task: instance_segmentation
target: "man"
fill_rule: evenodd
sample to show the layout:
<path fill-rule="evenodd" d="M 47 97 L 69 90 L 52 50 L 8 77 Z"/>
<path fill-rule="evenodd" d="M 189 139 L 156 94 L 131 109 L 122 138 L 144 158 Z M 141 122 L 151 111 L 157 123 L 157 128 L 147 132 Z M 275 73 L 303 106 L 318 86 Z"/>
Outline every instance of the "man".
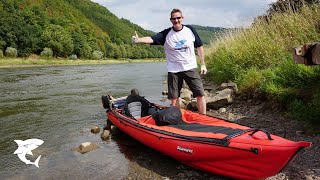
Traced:
<path fill-rule="evenodd" d="M 203 85 L 199 74 L 197 70 L 196 56 L 194 50 L 195 47 L 197 49 L 197 53 L 200 59 L 201 67 L 201 74 L 206 74 L 207 70 L 205 65 L 204 56 L 203 44 L 198 34 L 191 26 L 182 24 L 184 18 L 180 9 L 172 9 L 170 20 L 173 26 L 170 28 L 166 29 L 151 37 L 148 36 L 139 38 L 136 32 L 132 39 L 134 43 L 141 43 L 157 45 L 163 45 L 164 47 L 167 62 L 168 76 L 168 97 L 171 101 L 171 104 L 179 107 L 178 99 L 180 95 L 180 91 L 182 87 L 183 81 L 184 79 L 193 93 L 193 94 L 197 99 L 197 105 L 199 113 L 206 114 L 206 102 L 205 102 Z"/>

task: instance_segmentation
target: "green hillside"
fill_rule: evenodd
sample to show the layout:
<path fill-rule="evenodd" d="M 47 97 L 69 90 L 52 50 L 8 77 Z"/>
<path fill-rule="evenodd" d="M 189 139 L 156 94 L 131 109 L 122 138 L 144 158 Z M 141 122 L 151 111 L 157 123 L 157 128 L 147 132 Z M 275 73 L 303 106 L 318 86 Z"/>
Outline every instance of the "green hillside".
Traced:
<path fill-rule="evenodd" d="M 211 44 L 209 43 L 218 39 L 218 35 L 230 29 L 219 27 L 212 27 L 206 26 L 192 25 L 195 29 L 199 35 L 204 44 L 209 45 L 207 44 Z"/>
<path fill-rule="evenodd" d="M 28 56 L 31 54 L 36 54 L 40 55 L 44 48 L 50 48 L 53 52 L 53 56 L 63 57 L 67 57 L 71 55 L 75 55 L 79 58 L 93 58 L 102 53 L 104 57 L 111 58 L 149 58 L 164 57 L 162 47 L 145 45 L 139 46 L 132 46 L 131 42 L 131 38 L 135 31 L 139 32 L 141 36 L 152 35 L 153 33 L 144 29 L 137 25 L 125 19 L 119 19 L 107 9 L 89 0 L 0 0 L 0 50 L 5 52 L 8 47 L 12 47 L 18 50 L 18 55 L 22 57 Z"/>

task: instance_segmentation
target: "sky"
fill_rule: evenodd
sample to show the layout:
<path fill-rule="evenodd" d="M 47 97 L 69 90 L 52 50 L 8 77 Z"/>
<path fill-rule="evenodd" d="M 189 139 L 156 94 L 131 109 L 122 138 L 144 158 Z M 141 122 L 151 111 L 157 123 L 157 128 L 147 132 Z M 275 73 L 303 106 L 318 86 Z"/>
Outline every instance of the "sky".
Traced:
<path fill-rule="evenodd" d="M 250 25 L 254 18 L 265 13 L 268 8 L 270 3 L 277 1 L 278 0 L 91 0 L 105 7 L 119 18 L 124 18 L 129 20 L 133 23 L 137 24 L 145 29 L 157 32 L 172 26 L 170 19 L 170 13 L 173 8 L 177 8 L 181 9 L 184 17 L 184 24 L 194 24 L 203 26 L 220 27 L 230 28 L 239 27 L 246 27 Z"/>

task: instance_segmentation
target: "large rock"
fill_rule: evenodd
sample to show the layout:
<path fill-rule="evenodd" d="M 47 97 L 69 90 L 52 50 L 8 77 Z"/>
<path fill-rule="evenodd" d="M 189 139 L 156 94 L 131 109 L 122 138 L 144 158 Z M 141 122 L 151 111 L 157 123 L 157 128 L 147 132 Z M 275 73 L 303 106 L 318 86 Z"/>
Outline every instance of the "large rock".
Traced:
<path fill-rule="evenodd" d="M 186 101 L 190 101 L 192 97 L 192 93 L 193 94 L 190 90 L 186 88 L 182 88 L 180 92 L 180 98 L 185 100 Z"/>
<path fill-rule="evenodd" d="M 86 143 L 82 143 L 76 151 L 77 151 L 83 154 L 94 150 L 99 148 L 100 147 L 96 144 L 92 142 L 84 142 Z"/>
<path fill-rule="evenodd" d="M 216 92 L 216 95 L 210 95 L 206 97 L 206 100 L 207 108 L 218 110 L 218 109 L 226 106 L 231 104 L 233 101 L 233 90 L 229 89 L 224 89 L 224 90 Z"/>

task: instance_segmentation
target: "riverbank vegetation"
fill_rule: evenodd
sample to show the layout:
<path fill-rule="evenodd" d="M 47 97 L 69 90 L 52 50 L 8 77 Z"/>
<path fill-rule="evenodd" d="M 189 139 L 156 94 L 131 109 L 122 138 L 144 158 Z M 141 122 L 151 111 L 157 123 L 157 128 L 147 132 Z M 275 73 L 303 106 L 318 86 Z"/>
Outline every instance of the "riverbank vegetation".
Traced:
<path fill-rule="evenodd" d="M 246 96 L 257 97 L 280 103 L 291 116 L 301 120 L 305 120 L 320 126 L 320 66 L 310 66 L 294 64 L 293 59 L 293 47 L 300 46 L 307 43 L 311 43 L 319 41 L 320 37 L 320 6 L 315 4 L 311 5 L 306 3 L 294 4 L 292 0 L 286 8 L 277 6 L 270 6 L 269 15 L 258 17 L 250 28 L 236 30 L 225 34 L 212 44 L 206 57 L 209 71 L 209 79 L 218 83 L 225 82 L 230 80 L 234 81 L 238 84 L 240 92 Z"/>
<path fill-rule="evenodd" d="M 34 58 L 4 58 L 0 59 L 0 68 L 15 67 L 38 66 L 42 66 L 63 65 L 80 65 L 101 64 L 109 64 L 126 63 L 130 63 L 149 62 L 162 62 L 166 60 L 162 58 L 144 59 L 105 59 L 101 60 L 83 59 L 79 59 L 73 60 L 61 58 L 60 59 L 54 58 L 47 59 L 31 56 Z"/>

